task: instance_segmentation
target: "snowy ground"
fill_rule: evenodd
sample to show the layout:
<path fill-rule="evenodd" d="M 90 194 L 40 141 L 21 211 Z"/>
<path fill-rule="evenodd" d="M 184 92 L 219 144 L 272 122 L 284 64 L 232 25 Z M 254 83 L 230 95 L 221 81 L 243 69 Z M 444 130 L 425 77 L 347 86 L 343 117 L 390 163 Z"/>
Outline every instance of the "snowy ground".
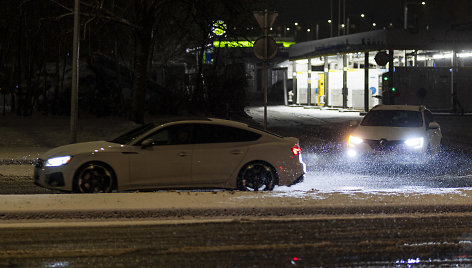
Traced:
<path fill-rule="evenodd" d="M 438 164 L 428 167 L 416 167 L 401 165 L 374 165 L 348 166 L 342 159 L 342 143 L 348 130 L 349 121 L 361 119 L 359 112 L 341 112 L 334 110 L 306 109 L 302 107 L 270 106 L 268 112 L 268 128 L 285 135 L 298 137 L 301 142 L 304 158 L 308 166 L 308 172 L 304 182 L 291 187 L 284 186 L 278 187 L 271 193 L 249 193 L 234 191 L 221 191 L 199 192 L 178 191 L 143 193 L 121 193 L 90 195 L 55 194 L 51 195 L 0 195 L 0 211 L 8 212 L 61 210 L 75 210 L 87 208 L 92 203 L 95 210 L 146 209 L 212 208 L 264 207 L 365 206 L 446 205 L 469 205 L 472 198 L 472 175 L 468 141 L 471 135 L 472 121 L 470 117 L 443 116 L 438 118 L 445 136 L 445 144 L 461 149 L 450 154 Z M 0 119 L 0 175 L 31 176 L 33 169 L 30 163 L 39 154 L 52 147 L 68 143 L 69 135 L 69 118 L 36 115 L 30 118 L 25 118 L 9 115 Z M 135 126 L 121 118 L 80 118 L 79 123 L 79 141 L 86 141 L 111 138 Z M 247 108 L 247 112 L 256 122 L 263 123 L 263 107 L 258 107 Z"/>
<path fill-rule="evenodd" d="M 454 193 L 463 189 L 472 190 L 472 159 L 470 139 L 472 141 L 472 118 L 467 116 L 439 115 L 435 117 L 442 126 L 445 151 L 438 160 L 424 164 L 404 163 L 394 163 L 372 160 L 361 163 L 352 163 L 345 158 L 343 146 L 348 134 L 350 122 L 362 118 L 358 112 L 342 112 L 335 110 L 308 109 L 304 107 L 273 106 L 268 108 L 268 128 L 289 135 L 298 137 L 301 141 L 303 157 L 308 169 L 304 182 L 289 188 L 280 186 L 277 191 L 286 191 L 290 193 L 315 191 L 326 193 L 354 193 L 407 194 L 411 193 L 432 194 Z M 257 122 L 263 123 L 263 107 L 253 107 L 247 111 Z"/>

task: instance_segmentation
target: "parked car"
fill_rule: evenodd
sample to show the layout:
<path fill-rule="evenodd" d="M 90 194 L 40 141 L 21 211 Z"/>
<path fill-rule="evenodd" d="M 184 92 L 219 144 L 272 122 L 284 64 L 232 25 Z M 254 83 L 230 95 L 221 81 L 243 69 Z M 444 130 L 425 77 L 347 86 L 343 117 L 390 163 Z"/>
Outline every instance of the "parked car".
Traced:
<path fill-rule="evenodd" d="M 46 188 L 77 192 L 110 192 L 114 190 L 204 188 L 234 188 L 242 190 L 272 190 L 275 185 L 285 185 L 302 180 L 305 170 L 298 139 L 291 137 L 284 137 L 251 127 L 246 124 L 227 120 L 206 118 L 202 119 L 180 120 L 146 124 L 126 133 L 111 141 L 98 141 L 73 144 L 57 147 L 45 153 L 39 158 L 35 168 L 35 184 Z"/>
<path fill-rule="evenodd" d="M 354 130 L 350 134 L 347 141 L 347 153 L 350 158 L 355 159 L 361 159 L 366 156 L 372 156 L 378 159 L 383 158 L 390 160 L 410 161 L 415 160 L 425 161 L 435 157 L 440 153 L 442 136 L 439 124 L 435 121 L 431 112 L 423 106 L 401 105 L 378 105 L 369 111 Z"/>

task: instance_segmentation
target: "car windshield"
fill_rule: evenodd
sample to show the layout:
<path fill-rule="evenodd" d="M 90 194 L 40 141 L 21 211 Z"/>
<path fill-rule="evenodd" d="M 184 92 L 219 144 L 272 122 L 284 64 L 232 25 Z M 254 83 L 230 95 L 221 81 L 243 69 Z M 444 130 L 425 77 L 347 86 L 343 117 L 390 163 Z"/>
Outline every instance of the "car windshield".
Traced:
<path fill-rule="evenodd" d="M 116 138 L 110 141 L 110 142 L 114 143 L 123 144 L 128 144 L 145 133 L 158 125 L 157 123 L 150 123 L 141 126 L 123 134 Z"/>
<path fill-rule="evenodd" d="M 421 127 L 423 124 L 421 114 L 419 111 L 399 110 L 371 110 L 364 118 L 361 123 L 362 126 L 379 126 L 402 127 Z"/>

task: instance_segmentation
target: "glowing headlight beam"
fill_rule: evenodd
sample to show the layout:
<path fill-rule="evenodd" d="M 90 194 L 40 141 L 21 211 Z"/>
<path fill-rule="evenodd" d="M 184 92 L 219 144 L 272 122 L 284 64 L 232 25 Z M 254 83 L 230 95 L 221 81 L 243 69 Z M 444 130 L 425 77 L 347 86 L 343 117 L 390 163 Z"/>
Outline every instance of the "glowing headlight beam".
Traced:
<path fill-rule="evenodd" d="M 423 137 L 419 137 L 421 138 L 412 138 L 405 141 L 405 144 L 410 147 L 417 149 L 419 149 L 423 147 L 424 141 Z"/>
<path fill-rule="evenodd" d="M 357 156 L 357 152 L 354 150 L 351 149 L 347 151 L 347 155 L 352 158 L 356 157 Z"/>
<path fill-rule="evenodd" d="M 48 159 L 46 162 L 45 166 L 51 167 L 55 167 L 67 164 L 70 161 L 71 157 L 72 156 L 59 156 L 61 157 L 56 157 Z"/>

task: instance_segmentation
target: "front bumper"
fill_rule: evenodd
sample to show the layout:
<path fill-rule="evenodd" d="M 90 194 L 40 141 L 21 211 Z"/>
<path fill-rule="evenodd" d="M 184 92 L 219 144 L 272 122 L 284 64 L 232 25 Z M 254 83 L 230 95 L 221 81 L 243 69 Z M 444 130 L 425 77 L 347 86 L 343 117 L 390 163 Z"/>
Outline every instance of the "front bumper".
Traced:
<path fill-rule="evenodd" d="M 358 145 L 357 146 L 347 147 L 346 152 L 348 159 L 355 160 L 362 160 L 366 159 L 371 160 L 385 161 L 404 162 L 409 162 L 424 161 L 427 156 L 427 151 L 425 146 L 418 148 L 409 147 L 404 141 L 390 141 L 385 144 L 379 144 L 379 141 L 369 141 Z"/>
<path fill-rule="evenodd" d="M 41 159 L 38 159 L 34 169 L 34 184 L 38 186 L 53 189 L 65 190 L 66 185 L 65 176 L 63 170 L 59 167 L 46 167 Z"/>

